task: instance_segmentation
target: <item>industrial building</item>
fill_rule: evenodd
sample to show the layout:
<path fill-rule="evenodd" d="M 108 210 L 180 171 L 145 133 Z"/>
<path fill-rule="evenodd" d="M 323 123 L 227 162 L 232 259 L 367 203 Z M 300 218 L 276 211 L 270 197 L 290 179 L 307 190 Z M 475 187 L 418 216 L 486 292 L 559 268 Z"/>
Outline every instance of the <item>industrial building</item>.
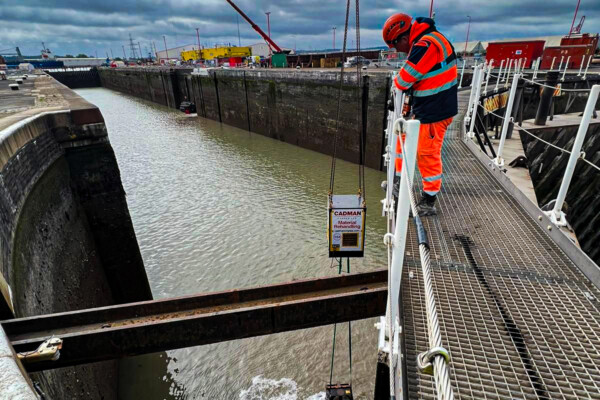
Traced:
<path fill-rule="evenodd" d="M 466 56 L 473 56 L 476 54 L 484 54 L 487 48 L 488 42 L 476 41 L 470 41 L 466 43 Z M 454 47 L 456 54 L 461 56 L 465 55 L 465 42 L 453 42 L 452 45 Z"/>
<path fill-rule="evenodd" d="M 165 50 L 157 51 L 156 55 L 157 59 L 160 64 L 164 64 L 167 60 L 170 61 L 181 61 L 181 53 L 187 51 L 198 50 L 198 46 L 191 44 L 172 48 Z"/>

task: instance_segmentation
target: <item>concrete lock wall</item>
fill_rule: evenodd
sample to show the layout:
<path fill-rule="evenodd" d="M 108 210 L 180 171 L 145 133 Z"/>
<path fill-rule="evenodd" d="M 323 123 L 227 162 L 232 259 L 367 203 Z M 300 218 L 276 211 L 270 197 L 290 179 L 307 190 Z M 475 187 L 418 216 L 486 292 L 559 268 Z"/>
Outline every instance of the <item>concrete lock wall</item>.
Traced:
<path fill-rule="evenodd" d="M 12 294 L 11 307 L 6 307 L 6 298 L 0 298 L 5 303 L 0 318 L 24 317 L 151 299 L 151 293 L 128 210 L 116 160 L 109 142 L 103 119 L 98 109 L 71 92 L 69 110 L 34 116 L 2 131 L 0 137 L 0 271 Z M 77 398 L 96 399 L 116 399 L 118 361 L 109 361 L 31 374 L 32 380 L 37 381 L 49 399 Z"/>
<path fill-rule="evenodd" d="M 79 88 L 88 88 L 100 86 L 100 77 L 96 68 L 92 68 L 88 70 L 64 70 L 60 71 L 52 70 L 47 73 L 61 83 L 72 89 Z"/>
<path fill-rule="evenodd" d="M 339 71 L 319 71 L 303 72 L 274 70 L 209 70 L 207 75 L 191 75 L 189 70 L 179 70 L 173 71 L 155 70 L 99 69 L 102 86 L 175 108 L 186 98 L 196 103 L 198 115 L 326 154 L 332 154 L 339 82 Z M 338 142 L 338 156 L 348 161 L 359 162 L 360 136 L 363 132 L 361 117 L 366 116 L 365 138 L 366 155 L 365 162 L 368 167 L 380 169 L 382 165 L 381 155 L 384 142 L 384 115 L 390 81 L 387 73 L 364 74 L 361 86 L 357 87 L 355 70 L 346 74 L 342 89 L 340 123 Z"/>

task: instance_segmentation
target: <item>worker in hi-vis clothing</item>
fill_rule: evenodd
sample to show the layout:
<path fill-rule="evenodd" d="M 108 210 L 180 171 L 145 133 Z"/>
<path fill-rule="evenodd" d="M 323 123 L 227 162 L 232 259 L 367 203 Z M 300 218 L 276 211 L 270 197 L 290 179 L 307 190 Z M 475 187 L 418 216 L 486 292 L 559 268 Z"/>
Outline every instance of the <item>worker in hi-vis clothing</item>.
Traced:
<path fill-rule="evenodd" d="M 417 164 L 423 180 L 423 192 L 417 207 L 420 216 L 436 215 L 435 201 L 442 184 L 442 165 L 441 150 L 445 133 L 453 118 L 457 113 L 457 75 L 456 56 L 452 45 L 442 34 L 437 31 L 433 20 L 429 18 L 419 17 L 414 20 L 406 14 L 399 13 L 391 16 L 385 23 L 383 29 L 383 39 L 389 47 L 408 54 L 408 59 L 394 80 L 395 86 L 410 95 L 410 107 L 415 119 L 421 121 L 417 154 Z M 402 165 L 402 156 L 399 143 L 397 146 L 396 175 L 400 176 Z"/>

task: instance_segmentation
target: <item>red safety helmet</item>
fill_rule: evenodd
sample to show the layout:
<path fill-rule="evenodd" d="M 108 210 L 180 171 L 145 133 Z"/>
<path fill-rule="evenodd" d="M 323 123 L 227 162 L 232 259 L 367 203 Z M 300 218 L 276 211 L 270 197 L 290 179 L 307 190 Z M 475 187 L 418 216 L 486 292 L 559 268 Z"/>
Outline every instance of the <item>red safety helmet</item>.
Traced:
<path fill-rule="evenodd" d="M 397 13 L 388 18 L 384 25 L 382 30 L 383 38 L 388 47 L 392 48 L 396 44 L 399 37 L 410 30 L 412 18 L 408 15 L 401 13 Z"/>

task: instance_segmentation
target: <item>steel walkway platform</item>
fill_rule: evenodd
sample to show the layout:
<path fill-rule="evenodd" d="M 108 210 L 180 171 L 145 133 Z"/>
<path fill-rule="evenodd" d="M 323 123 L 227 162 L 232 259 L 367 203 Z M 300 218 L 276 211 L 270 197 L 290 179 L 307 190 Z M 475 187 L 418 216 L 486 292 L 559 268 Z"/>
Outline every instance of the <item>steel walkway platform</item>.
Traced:
<path fill-rule="evenodd" d="M 443 344 L 451 353 L 450 371 L 455 398 L 463 399 L 600 399 L 600 292 L 551 238 L 548 231 L 542 228 L 462 139 L 461 126 L 469 92 L 462 92 L 459 97 L 462 110 L 447 133 L 442 153 L 444 167 L 443 184 L 438 206 L 438 216 L 424 218 L 431 245 L 433 280 Z M 427 324 L 422 274 L 418 258 L 419 251 L 415 231 L 410 229 L 406 250 L 407 264 L 403 270 L 402 285 L 403 317 L 408 380 L 408 398 L 413 399 L 436 399 L 433 377 L 417 372 L 416 355 L 428 349 Z"/>

